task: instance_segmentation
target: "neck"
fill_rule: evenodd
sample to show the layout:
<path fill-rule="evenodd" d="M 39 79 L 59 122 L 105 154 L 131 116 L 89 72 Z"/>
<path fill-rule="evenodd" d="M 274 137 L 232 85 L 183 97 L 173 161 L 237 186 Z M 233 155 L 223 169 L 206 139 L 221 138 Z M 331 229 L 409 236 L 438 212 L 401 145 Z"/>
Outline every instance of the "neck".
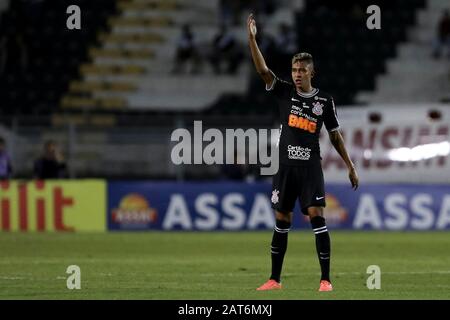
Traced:
<path fill-rule="evenodd" d="M 297 87 L 297 91 L 304 93 L 308 93 L 312 91 L 313 89 L 312 85 L 310 83 L 304 86 L 299 86 Z"/>

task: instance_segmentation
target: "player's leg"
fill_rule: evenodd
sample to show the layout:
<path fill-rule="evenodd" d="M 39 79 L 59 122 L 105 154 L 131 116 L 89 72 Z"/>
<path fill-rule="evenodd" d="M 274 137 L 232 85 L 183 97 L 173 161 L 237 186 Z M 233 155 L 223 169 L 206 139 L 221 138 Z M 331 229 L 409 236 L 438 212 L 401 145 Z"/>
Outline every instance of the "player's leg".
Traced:
<path fill-rule="evenodd" d="M 332 290 L 330 278 L 330 270 L 331 248 L 331 242 L 325 219 L 323 216 L 323 207 L 308 207 L 307 210 L 311 225 L 315 235 L 315 240 L 317 253 L 321 270 L 321 276 L 320 291 L 330 291 Z"/>
<path fill-rule="evenodd" d="M 292 221 L 292 212 L 287 213 L 283 213 L 279 211 L 276 211 L 275 216 L 276 222 L 272 238 L 271 247 L 272 273 L 271 274 L 270 279 L 277 281 L 279 284 L 281 281 L 281 273 L 284 257 L 287 250 L 288 238 L 288 233 L 290 229 Z"/>
<path fill-rule="evenodd" d="M 280 168 L 278 172 L 274 177 L 272 195 L 271 199 L 272 207 L 275 211 L 275 225 L 271 243 L 271 260 L 272 264 L 271 275 L 268 281 L 256 290 L 266 290 L 281 289 L 281 272 L 285 254 L 287 249 L 288 237 L 288 233 L 290 229 L 292 220 L 292 211 L 294 207 L 296 198 L 296 192 L 292 190 L 289 177 L 292 177 L 288 168 Z"/>
<path fill-rule="evenodd" d="M 300 196 L 300 201 L 302 205 L 302 213 L 309 216 L 311 225 L 315 235 L 315 239 L 317 254 L 321 270 L 321 282 L 319 291 L 329 291 L 332 289 L 330 281 L 330 269 L 331 247 L 331 243 L 325 219 L 323 216 L 323 209 L 326 205 L 325 200 L 325 196 L 323 172 L 320 164 L 307 168 L 304 172 L 305 177 L 303 181 L 307 181 Z"/>
<path fill-rule="evenodd" d="M 281 273 L 285 254 L 287 250 L 288 238 L 288 233 L 290 229 L 292 220 L 292 212 L 285 213 L 275 210 L 275 225 L 272 238 L 271 245 L 271 274 L 269 280 L 261 286 L 256 289 L 259 290 L 268 290 L 281 289 Z"/>

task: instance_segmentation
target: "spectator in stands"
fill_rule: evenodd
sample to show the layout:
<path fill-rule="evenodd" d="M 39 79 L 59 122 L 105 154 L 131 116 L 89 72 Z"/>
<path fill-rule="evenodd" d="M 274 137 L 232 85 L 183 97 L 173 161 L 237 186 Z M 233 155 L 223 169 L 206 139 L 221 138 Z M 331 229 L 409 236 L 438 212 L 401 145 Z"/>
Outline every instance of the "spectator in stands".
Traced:
<path fill-rule="evenodd" d="M 181 30 L 181 34 L 178 40 L 176 52 L 174 70 L 173 68 L 172 73 L 177 73 L 182 72 L 186 64 L 191 60 L 191 73 L 199 73 L 201 65 L 201 60 L 193 32 L 188 24 L 183 25 Z"/>
<path fill-rule="evenodd" d="M 12 163 L 10 158 L 6 150 L 6 143 L 4 138 L 0 136 L 0 180 L 3 180 L 11 178 L 12 172 L 13 171 L 12 167 Z"/>
<path fill-rule="evenodd" d="M 447 50 L 447 55 L 450 59 L 450 19 L 449 10 L 444 10 L 443 15 L 440 20 L 438 24 L 437 33 L 437 37 L 434 43 L 433 54 L 433 58 L 440 58 L 443 48 Z"/>
<path fill-rule="evenodd" d="M 226 64 L 226 73 L 231 74 L 235 74 L 237 71 L 243 59 L 243 54 L 242 49 L 239 44 L 237 40 L 233 34 L 225 24 L 222 24 L 219 33 L 214 37 L 212 45 L 212 51 L 209 58 L 215 73 L 219 74 L 223 72 L 222 67 L 223 62 L 227 63 Z"/>
<path fill-rule="evenodd" d="M 67 166 L 64 159 L 63 155 L 60 151 L 57 145 L 54 141 L 50 140 L 45 143 L 44 148 L 44 154 L 34 162 L 34 177 L 37 179 L 55 179 L 66 178 L 68 177 L 67 170 Z"/>

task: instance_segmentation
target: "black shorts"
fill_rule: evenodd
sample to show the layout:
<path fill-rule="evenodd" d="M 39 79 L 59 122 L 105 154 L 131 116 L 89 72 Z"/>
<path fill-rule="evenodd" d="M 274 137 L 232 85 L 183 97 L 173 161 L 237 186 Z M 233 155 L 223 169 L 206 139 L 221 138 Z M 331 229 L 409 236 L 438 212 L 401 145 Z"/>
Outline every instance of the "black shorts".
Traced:
<path fill-rule="evenodd" d="M 310 206 L 326 207 L 325 198 L 325 193 L 323 172 L 320 161 L 318 164 L 314 164 L 310 166 L 288 166 L 280 164 L 279 170 L 273 179 L 272 197 L 271 198 L 272 208 L 283 213 L 288 213 L 293 211 L 296 199 L 299 200 L 301 210 L 304 215 L 308 215 L 307 210 Z"/>

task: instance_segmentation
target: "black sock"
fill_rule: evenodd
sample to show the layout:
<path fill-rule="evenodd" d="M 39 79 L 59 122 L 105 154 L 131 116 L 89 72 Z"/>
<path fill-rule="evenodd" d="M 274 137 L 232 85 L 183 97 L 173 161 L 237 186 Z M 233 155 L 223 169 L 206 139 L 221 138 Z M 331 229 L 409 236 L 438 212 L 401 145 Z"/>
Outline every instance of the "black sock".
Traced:
<path fill-rule="evenodd" d="M 316 216 L 311 219 L 311 223 L 313 230 L 315 234 L 316 244 L 316 248 L 318 256 L 321 269 L 321 280 L 325 280 L 330 281 L 330 275 L 329 277 L 330 269 L 330 258 L 331 254 L 330 241 L 330 237 L 326 226 L 325 219 L 320 216 Z"/>
<path fill-rule="evenodd" d="M 288 237 L 288 233 L 290 229 L 291 224 L 288 222 L 280 220 L 276 220 L 276 227 L 275 225 L 271 246 L 272 271 L 270 278 L 280 283 L 281 272 L 284 257 L 287 247 Z"/>

